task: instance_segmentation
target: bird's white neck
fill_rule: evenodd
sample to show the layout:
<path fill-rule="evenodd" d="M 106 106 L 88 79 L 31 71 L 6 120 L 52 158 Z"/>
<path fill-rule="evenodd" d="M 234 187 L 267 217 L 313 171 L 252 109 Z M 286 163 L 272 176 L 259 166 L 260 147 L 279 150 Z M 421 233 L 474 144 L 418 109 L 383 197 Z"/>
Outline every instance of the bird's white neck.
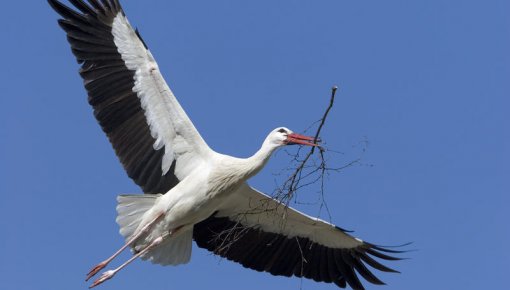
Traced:
<path fill-rule="evenodd" d="M 246 170 L 246 178 L 250 178 L 259 172 L 265 165 L 273 153 L 279 146 L 272 144 L 266 140 L 258 151 L 252 156 L 244 160 L 244 170 Z"/>
<path fill-rule="evenodd" d="M 256 174 L 262 169 L 269 159 L 271 155 L 279 146 L 266 140 L 258 151 L 252 156 L 248 158 L 236 158 L 224 155 L 219 159 L 220 161 L 211 174 L 209 183 L 213 186 L 208 190 L 218 193 L 232 192 L 232 190 L 239 186 L 245 181 Z"/>

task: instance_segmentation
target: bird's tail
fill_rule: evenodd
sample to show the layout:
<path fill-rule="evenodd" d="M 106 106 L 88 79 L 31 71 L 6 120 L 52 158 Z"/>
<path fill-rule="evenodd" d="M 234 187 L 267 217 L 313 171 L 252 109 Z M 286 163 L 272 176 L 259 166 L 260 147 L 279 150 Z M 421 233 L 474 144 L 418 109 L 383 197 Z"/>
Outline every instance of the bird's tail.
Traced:
<path fill-rule="evenodd" d="M 116 209 L 118 214 L 116 220 L 120 228 L 120 233 L 127 241 L 133 235 L 142 220 L 143 216 L 148 210 L 152 208 L 157 199 L 161 195 L 157 194 L 139 194 L 135 195 L 119 195 L 117 198 L 118 204 Z"/>
<path fill-rule="evenodd" d="M 173 235 L 166 238 L 162 243 L 162 244 L 150 251 L 146 254 L 142 256 L 142 260 L 149 260 L 155 264 L 159 264 L 164 266 L 169 265 L 175 265 L 188 263 L 191 257 L 192 247 L 192 241 L 193 227 L 189 228 L 180 230 Z"/>
<path fill-rule="evenodd" d="M 142 256 L 142 260 L 150 260 L 152 263 L 164 265 L 174 265 L 186 263 L 190 260 L 191 255 L 193 227 L 189 228 L 182 228 L 173 235 L 168 237 L 159 245 Z M 116 221 L 120 227 L 120 233 L 125 237 L 126 241 L 133 235 L 139 226 L 145 213 L 152 208 L 160 194 L 156 195 L 150 194 L 136 195 L 119 195 L 117 199 L 118 203 L 117 208 L 118 215 Z"/>

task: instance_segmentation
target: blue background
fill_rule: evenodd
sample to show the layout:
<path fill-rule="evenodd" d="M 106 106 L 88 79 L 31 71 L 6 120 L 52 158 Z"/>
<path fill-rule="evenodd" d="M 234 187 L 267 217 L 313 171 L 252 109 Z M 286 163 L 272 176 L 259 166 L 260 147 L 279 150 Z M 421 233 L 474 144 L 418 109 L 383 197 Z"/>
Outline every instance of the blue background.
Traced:
<path fill-rule="evenodd" d="M 237 156 L 248 156 L 257 150 L 268 132 L 281 124 L 300 132 L 320 118 L 327 104 L 331 85 L 339 84 L 337 99 L 322 136 L 330 150 L 328 163 L 338 167 L 361 156 L 362 163 L 330 175 L 326 183 L 326 198 L 334 224 L 356 231 L 354 235 L 374 243 L 392 245 L 413 241 L 405 261 L 387 263 L 403 273 L 379 275 L 389 286 L 366 285 L 371 289 L 504 289 L 510 270 L 509 192 L 510 133 L 508 124 L 510 107 L 510 1 L 443 1 L 292 1 L 288 0 L 232 1 L 124 1 L 123 5 L 132 24 L 138 27 L 159 63 L 166 78 L 181 103 L 209 145 L 217 151 Z M 4 1 L 0 21 L 2 29 L 0 84 L 0 221 L 0 279 L 2 289 L 86 289 L 85 272 L 123 244 L 115 220 L 115 196 L 120 193 L 137 193 L 141 191 L 125 174 L 94 118 L 65 37 L 56 22 L 57 16 L 44 1 Z M 133 263 L 100 289 L 262 289 L 336 289 L 333 285 L 254 272 L 195 247 L 191 263 L 177 267 L 162 267 L 143 262 Z M 283 177 L 275 175 L 287 166 L 290 158 L 281 150 L 250 184 L 269 193 Z M 300 191 L 299 199 L 307 202 L 317 200 L 319 194 L 312 188 Z M 310 215 L 319 215 L 319 204 L 293 204 Z M 129 257 L 126 253 L 114 265 Z"/>

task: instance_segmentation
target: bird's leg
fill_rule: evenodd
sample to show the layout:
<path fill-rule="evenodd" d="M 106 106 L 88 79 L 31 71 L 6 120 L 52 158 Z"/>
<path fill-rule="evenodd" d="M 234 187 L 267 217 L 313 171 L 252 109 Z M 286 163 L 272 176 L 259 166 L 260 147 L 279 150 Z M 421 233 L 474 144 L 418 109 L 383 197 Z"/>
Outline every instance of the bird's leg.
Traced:
<path fill-rule="evenodd" d="M 106 271 L 96 280 L 94 282 L 89 288 L 92 288 L 99 285 L 107 280 L 111 279 L 116 273 L 125 267 L 136 259 L 163 242 L 165 238 L 174 234 L 183 227 L 181 226 L 171 231 L 167 232 L 161 236 L 155 239 L 146 247 L 141 251 L 136 254 L 121 265 L 115 269 L 110 270 Z"/>
<path fill-rule="evenodd" d="M 99 285 L 105 281 L 111 279 L 116 273 L 136 259 L 150 250 L 160 244 L 167 235 L 165 236 L 161 236 L 152 241 L 149 245 L 129 259 L 121 265 L 115 269 L 106 271 L 96 280 L 94 282 L 89 288 L 92 288 L 98 285 Z"/>
<path fill-rule="evenodd" d="M 110 257 L 92 268 L 87 275 L 86 281 L 87 281 L 105 267 L 116 257 L 129 246 L 133 244 L 138 238 L 149 230 L 158 220 L 164 216 L 164 213 L 160 213 L 158 216 L 148 223 L 142 228 L 140 230 L 137 234 L 132 237 L 116 252 Z"/>

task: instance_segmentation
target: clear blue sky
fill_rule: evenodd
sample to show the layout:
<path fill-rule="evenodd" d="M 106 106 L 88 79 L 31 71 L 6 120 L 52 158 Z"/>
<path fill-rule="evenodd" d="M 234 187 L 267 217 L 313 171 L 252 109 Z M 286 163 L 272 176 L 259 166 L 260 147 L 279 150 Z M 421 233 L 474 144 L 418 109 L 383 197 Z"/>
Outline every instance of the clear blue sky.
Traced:
<path fill-rule="evenodd" d="M 139 28 L 179 100 L 209 145 L 219 152 L 246 157 L 255 151 L 269 131 L 280 124 L 300 132 L 321 116 L 334 83 L 341 87 L 323 135 L 328 147 L 344 154 L 330 154 L 330 165 L 341 165 L 361 155 L 360 141 L 370 141 L 362 160 L 365 166 L 354 166 L 330 177 L 326 184 L 326 196 L 334 224 L 353 230 L 362 239 L 385 245 L 414 241 L 406 260 L 389 264 L 403 273 L 379 275 L 389 286 L 366 286 L 370 289 L 506 289 L 510 265 L 510 213 L 510 132 L 509 128 L 510 102 L 510 5 L 508 1 L 403 1 L 328 1 L 225 1 L 122 1 L 131 23 Z M 1 202 L 0 277 L 2 289 L 87 289 L 83 280 L 90 267 L 112 253 L 123 242 L 115 222 L 115 196 L 120 193 L 137 193 L 141 190 L 126 176 L 94 118 L 63 31 L 56 25 L 57 16 L 44 1 L 7 1 L 2 4 L 2 33 L 0 83 L 0 181 Z M 272 276 L 245 269 L 236 264 L 218 259 L 202 249 L 194 248 L 191 264 L 177 267 L 163 267 L 137 261 L 104 285 L 100 289 L 219 289 L 262 289 L 336 289 L 333 285 Z M 281 151 L 251 184 L 270 193 L 279 177 L 274 175 L 286 166 L 289 158 Z M 296 205 L 313 216 L 318 214 L 318 206 Z M 299 193 L 307 201 L 318 196 L 315 191 Z"/>

